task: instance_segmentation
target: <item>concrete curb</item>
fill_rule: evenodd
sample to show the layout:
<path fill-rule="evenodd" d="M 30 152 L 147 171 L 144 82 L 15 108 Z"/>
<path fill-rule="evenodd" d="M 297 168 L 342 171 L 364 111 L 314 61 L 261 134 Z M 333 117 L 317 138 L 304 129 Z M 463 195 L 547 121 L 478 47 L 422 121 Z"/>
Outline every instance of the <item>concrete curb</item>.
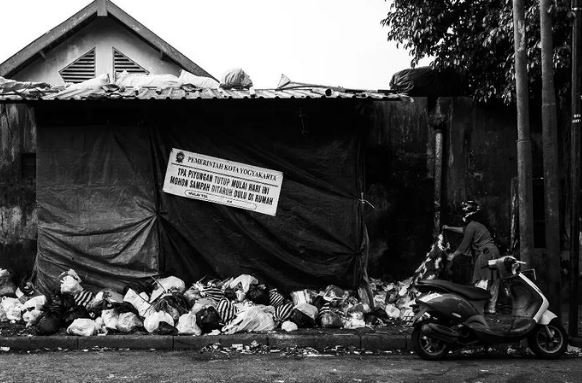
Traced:
<path fill-rule="evenodd" d="M 277 333 L 245 333 L 229 335 L 201 336 L 167 336 L 145 335 L 113 335 L 84 337 L 70 336 L 42 336 L 0 337 L 0 347 L 8 347 L 12 350 L 26 351 L 41 350 L 87 350 L 95 347 L 104 348 L 145 350 L 150 349 L 173 351 L 174 350 L 200 350 L 208 345 L 219 344 L 223 347 L 229 347 L 240 344 L 249 345 L 254 341 L 260 344 L 269 346 L 274 349 L 283 349 L 287 347 L 310 347 L 320 351 L 338 346 L 348 349 L 361 349 L 373 351 L 389 351 L 406 350 L 409 345 L 409 335 L 392 335 L 379 332 L 365 333 L 349 332 Z"/>
<path fill-rule="evenodd" d="M 570 337 L 569 340 L 569 344 L 576 347 L 582 347 L 582 337 Z"/>

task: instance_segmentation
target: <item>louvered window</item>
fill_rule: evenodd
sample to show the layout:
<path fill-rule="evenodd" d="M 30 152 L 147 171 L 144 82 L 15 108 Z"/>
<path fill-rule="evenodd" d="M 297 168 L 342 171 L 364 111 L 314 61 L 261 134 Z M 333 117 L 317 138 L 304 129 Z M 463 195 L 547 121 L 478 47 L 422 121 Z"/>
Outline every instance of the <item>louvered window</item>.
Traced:
<path fill-rule="evenodd" d="M 58 72 L 66 83 L 78 83 L 95 77 L 95 47 L 88 52 L 69 65 L 63 69 Z"/>
<path fill-rule="evenodd" d="M 129 73 L 139 73 L 148 74 L 150 73 L 138 64 L 126 56 L 115 48 L 113 48 L 113 69 L 115 74 L 125 71 Z"/>

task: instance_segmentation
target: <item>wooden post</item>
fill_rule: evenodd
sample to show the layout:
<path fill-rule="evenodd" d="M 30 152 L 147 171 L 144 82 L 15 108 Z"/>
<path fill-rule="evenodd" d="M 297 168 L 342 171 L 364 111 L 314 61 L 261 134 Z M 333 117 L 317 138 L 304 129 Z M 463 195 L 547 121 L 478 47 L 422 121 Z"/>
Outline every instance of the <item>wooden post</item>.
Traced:
<path fill-rule="evenodd" d="M 534 246 L 533 227 L 532 168 L 531 143 L 530 139 L 528 86 L 525 23 L 523 0 L 513 0 L 514 47 L 515 53 L 515 66 L 517 109 L 517 126 L 518 184 L 520 256 L 521 260 L 526 262 L 526 267 L 533 267 L 532 263 Z"/>

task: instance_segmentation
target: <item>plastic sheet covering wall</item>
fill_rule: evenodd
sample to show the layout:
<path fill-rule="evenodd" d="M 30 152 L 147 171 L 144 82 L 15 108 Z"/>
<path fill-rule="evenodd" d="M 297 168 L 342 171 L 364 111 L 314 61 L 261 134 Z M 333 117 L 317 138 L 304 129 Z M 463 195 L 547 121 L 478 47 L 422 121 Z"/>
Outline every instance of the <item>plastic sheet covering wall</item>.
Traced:
<path fill-rule="evenodd" d="M 103 104 L 84 103 L 83 108 L 106 109 L 87 113 L 65 113 L 68 108 L 79 107 L 78 103 L 67 103 L 39 112 L 38 159 L 39 248 L 36 266 L 37 282 L 45 288 L 54 287 L 57 274 L 72 267 L 90 284 L 121 289 L 126 285 L 146 282 L 154 275 L 175 275 L 190 283 L 205 276 L 221 278 L 251 273 L 284 290 L 319 286 L 330 283 L 352 287 L 358 284 L 365 269 L 366 251 L 360 197 L 362 190 L 361 121 L 353 103 L 320 103 L 312 100 L 301 106 L 295 103 L 253 102 L 192 104 L 181 106 L 152 103 L 145 107 L 107 109 Z M 277 215 L 271 216 L 163 193 L 162 185 L 171 147 L 281 171 L 284 175 Z"/>

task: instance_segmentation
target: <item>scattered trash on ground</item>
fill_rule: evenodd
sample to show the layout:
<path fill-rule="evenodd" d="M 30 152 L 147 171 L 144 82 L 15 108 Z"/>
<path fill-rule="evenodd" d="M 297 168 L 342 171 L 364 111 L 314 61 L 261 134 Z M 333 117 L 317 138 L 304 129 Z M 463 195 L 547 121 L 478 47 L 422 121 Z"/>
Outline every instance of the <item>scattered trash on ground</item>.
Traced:
<path fill-rule="evenodd" d="M 153 279 L 149 285 L 139 289 L 135 286 L 128 286 L 122 293 L 108 288 L 92 292 L 84 286 L 83 280 L 73 268 L 58 276 L 58 290 L 43 295 L 28 281 L 26 289 L 15 289 L 8 271 L 0 269 L 0 279 L 4 294 L 0 299 L 0 336 L 61 335 L 89 336 L 115 334 L 147 334 L 196 336 L 255 332 L 264 333 L 279 329 L 288 332 L 309 328 L 356 329 L 395 326 L 402 332 L 412 317 L 412 306 L 416 292 L 412 285 L 412 278 L 396 283 L 372 279 L 368 285 L 351 291 L 331 284 L 320 290 L 303 289 L 286 293 L 266 284 L 254 276 L 245 274 L 223 280 L 205 279 L 196 282 L 188 287 L 184 281 L 174 276 Z"/>

